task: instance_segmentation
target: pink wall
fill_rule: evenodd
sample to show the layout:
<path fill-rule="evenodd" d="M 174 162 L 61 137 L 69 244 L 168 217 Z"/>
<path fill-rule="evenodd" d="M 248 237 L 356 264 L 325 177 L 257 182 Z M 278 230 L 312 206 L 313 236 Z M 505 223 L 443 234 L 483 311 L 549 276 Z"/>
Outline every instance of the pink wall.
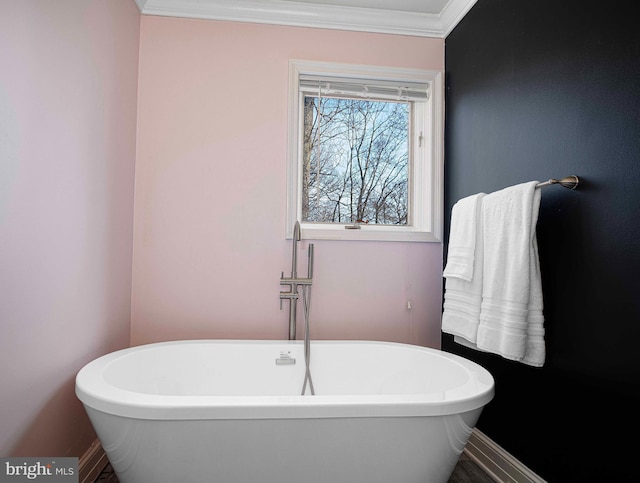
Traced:
<path fill-rule="evenodd" d="M 69 0 L 48 1 L 24 0 L 0 3 L 0 431 L 0 456 L 81 456 L 95 437 L 83 408 L 74 395 L 74 379 L 78 370 L 88 361 L 111 350 L 128 346 L 130 338 L 130 307 L 137 78 L 140 15 L 133 1 Z"/>
<path fill-rule="evenodd" d="M 285 338 L 287 333 L 287 310 L 279 311 L 279 272 L 290 270 L 291 245 L 284 236 L 287 129 L 287 90 L 289 58 L 443 70 L 443 40 L 339 31 L 144 16 L 141 22 L 138 128 L 138 145 L 136 167 L 133 281 L 131 341 L 133 345 L 170 339 L 203 338 Z M 316 257 L 311 326 L 315 338 L 376 339 L 407 342 L 440 347 L 442 246 L 436 243 L 348 242 L 315 242 Z M 304 242 L 299 254 L 301 273 L 306 273 Z M 408 299 L 412 301 L 413 311 L 405 309 Z"/>

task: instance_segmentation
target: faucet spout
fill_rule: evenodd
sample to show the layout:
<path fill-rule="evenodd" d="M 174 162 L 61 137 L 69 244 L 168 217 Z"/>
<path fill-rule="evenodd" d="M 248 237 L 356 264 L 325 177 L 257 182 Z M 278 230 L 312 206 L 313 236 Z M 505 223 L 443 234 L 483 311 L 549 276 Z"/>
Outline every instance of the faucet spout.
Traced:
<path fill-rule="evenodd" d="M 293 231 L 292 254 L 292 261 L 291 278 L 293 279 L 297 278 L 297 244 L 301 238 L 301 234 L 299 221 L 296 221 L 294 227 Z"/>
<path fill-rule="evenodd" d="M 301 230 L 299 221 L 296 221 L 294 225 L 293 234 L 293 239 L 296 241 L 300 241 L 301 239 Z"/>

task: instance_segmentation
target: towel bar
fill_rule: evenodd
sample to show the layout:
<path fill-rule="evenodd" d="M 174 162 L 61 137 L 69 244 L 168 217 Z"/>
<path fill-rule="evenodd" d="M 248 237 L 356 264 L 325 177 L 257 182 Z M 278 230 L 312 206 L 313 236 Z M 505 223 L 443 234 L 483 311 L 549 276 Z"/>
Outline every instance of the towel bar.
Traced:
<path fill-rule="evenodd" d="M 535 188 L 540 188 L 546 186 L 554 184 L 559 184 L 564 187 L 573 190 L 577 188 L 579 184 L 579 178 L 575 175 L 571 175 L 558 180 L 559 179 L 549 179 L 548 181 L 537 184 Z"/>

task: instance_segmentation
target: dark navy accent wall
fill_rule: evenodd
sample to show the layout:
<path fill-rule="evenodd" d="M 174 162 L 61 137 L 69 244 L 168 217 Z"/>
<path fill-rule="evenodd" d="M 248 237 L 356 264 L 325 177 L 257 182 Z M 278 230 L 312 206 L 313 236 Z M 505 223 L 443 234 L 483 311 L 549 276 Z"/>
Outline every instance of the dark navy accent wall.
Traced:
<path fill-rule="evenodd" d="M 640 32 L 634 1 L 606 3 L 589 0 L 479 0 L 446 40 L 446 151 L 445 160 L 446 234 L 451 208 L 458 199 L 480 191 L 489 192 L 522 182 L 576 174 L 584 181 L 576 192 L 556 186 L 544 187 L 537 230 L 545 305 L 547 361 L 543 368 L 533 368 L 459 346 L 443 334 L 443 348 L 477 361 L 491 371 L 496 379 L 496 395 L 482 415 L 477 427 L 543 478 L 551 482 L 629 481 L 638 477 L 635 463 L 639 425 L 640 393 Z"/>

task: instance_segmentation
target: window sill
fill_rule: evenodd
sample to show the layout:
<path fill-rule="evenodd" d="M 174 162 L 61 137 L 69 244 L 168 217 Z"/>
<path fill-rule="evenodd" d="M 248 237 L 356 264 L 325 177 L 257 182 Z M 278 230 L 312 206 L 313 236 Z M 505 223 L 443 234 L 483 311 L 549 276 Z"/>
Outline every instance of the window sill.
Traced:
<path fill-rule="evenodd" d="M 441 239 L 432 232 L 423 231 L 410 227 L 370 225 L 361 224 L 359 229 L 347 229 L 346 226 L 350 226 L 353 224 L 336 224 L 329 226 L 323 224 L 305 223 L 301 223 L 301 238 L 311 240 L 329 240 L 352 241 L 381 241 L 404 242 L 441 242 Z M 288 238 L 291 238 L 291 232 L 288 232 Z"/>

